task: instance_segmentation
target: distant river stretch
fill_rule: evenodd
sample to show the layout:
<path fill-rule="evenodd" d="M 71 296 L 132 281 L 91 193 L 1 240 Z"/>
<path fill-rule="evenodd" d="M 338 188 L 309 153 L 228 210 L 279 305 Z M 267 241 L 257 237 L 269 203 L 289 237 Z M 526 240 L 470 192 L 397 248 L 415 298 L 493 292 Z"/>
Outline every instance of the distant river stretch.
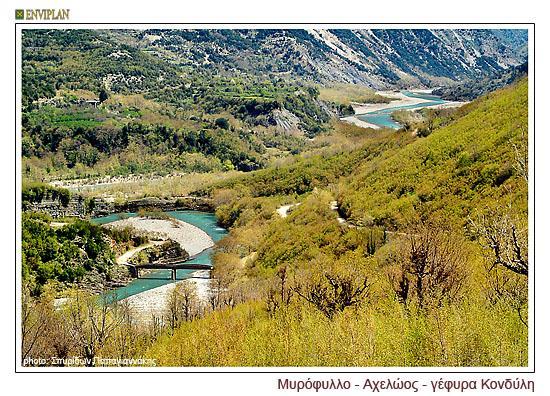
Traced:
<path fill-rule="evenodd" d="M 127 285 L 112 291 L 116 300 L 120 300 L 133 295 L 173 282 L 171 279 L 171 270 L 152 270 L 139 279 L 135 279 Z M 215 215 L 211 213 L 189 210 L 184 211 L 177 211 L 167 212 L 171 217 L 191 224 L 203 230 L 216 242 L 222 238 L 227 234 L 227 230 L 218 226 Z M 99 224 L 105 224 L 119 220 L 123 217 L 134 217 L 137 213 L 125 213 L 123 214 L 115 214 L 103 217 L 92 219 L 92 222 Z M 186 263 L 212 264 L 211 258 L 212 250 L 211 248 L 204 251 L 191 260 L 187 261 Z M 177 280 L 189 278 L 195 270 L 177 270 Z"/>
<path fill-rule="evenodd" d="M 448 101 L 444 100 L 437 96 L 424 93 L 418 93 L 407 91 L 400 91 L 407 97 L 425 99 L 429 101 L 426 102 L 410 105 L 397 106 L 371 112 L 365 114 L 357 115 L 357 119 L 383 127 L 395 129 L 399 129 L 401 125 L 394 121 L 391 117 L 391 113 L 397 110 L 406 109 L 408 110 L 412 109 L 416 109 L 448 103 Z"/>

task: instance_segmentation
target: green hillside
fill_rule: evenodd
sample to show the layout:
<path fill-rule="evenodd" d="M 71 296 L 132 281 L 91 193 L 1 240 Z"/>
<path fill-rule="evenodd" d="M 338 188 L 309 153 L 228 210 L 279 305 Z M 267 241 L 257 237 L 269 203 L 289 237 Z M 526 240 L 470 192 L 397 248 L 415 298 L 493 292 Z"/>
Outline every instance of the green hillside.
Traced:
<path fill-rule="evenodd" d="M 313 145 L 308 139 L 326 131 L 328 122 L 332 115 L 350 109 L 341 103 L 321 102 L 318 89 L 314 84 L 273 75 L 258 76 L 235 71 L 222 72 L 206 67 L 180 65 L 167 58 L 126 42 L 124 38 L 105 31 L 85 30 L 30 30 L 23 33 L 22 74 L 22 149 L 25 177 L 34 181 L 93 176 L 180 172 L 205 172 L 235 169 L 249 171 L 265 167 L 272 159 L 298 153 Z"/>
<path fill-rule="evenodd" d="M 21 173 L 22 183 L 21 358 L 46 358 L 85 356 L 89 365 L 101 365 L 94 358 L 152 358 L 157 366 L 426 366 L 515 367 L 528 365 L 528 276 L 532 276 L 528 258 L 528 81 L 523 69 L 528 30 L 449 29 L 215 30 L 128 29 L 116 30 L 67 30 L 31 29 L 22 31 Z M 473 101 L 461 107 L 422 92 L 432 86 L 467 94 Z M 191 271 L 169 272 L 189 258 Z M 392 118 L 401 129 L 382 127 Z M 211 279 L 198 279 L 197 267 Z M 122 222 L 109 225 L 102 223 L 118 217 Z"/>
<path fill-rule="evenodd" d="M 409 215 L 426 213 L 430 215 L 439 214 L 452 221 L 463 222 L 474 208 L 507 204 L 508 199 L 519 209 L 526 211 L 527 207 L 526 185 L 519 176 L 516 167 L 517 149 L 526 150 L 527 126 L 527 80 L 489 95 L 462 108 L 464 115 L 426 138 L 420 139 L 402 150 L 388 150 L 378 160 L 362 163 L 350 178 L 343 182 L 339 197 L 345 217 L 359 224 L 386 226 L 396 230 L 403 225 Z"/>
<path fill-rule="evenodd" d="M 221 186 L 210 193 L 219 204 L 217 215 L 233 228 L 217 249 L 215 276 L 224 291 L 218 296 L 220 310 L 183 324 L 171 334 L 163 336 L 149 348 L 148 355 L 164 365 L 383 366 L 522 366 L 527 364 L 527 275 L 505 259 L 509 256 L 527 262 L 527 184 L 523 161 L 527 144 L 527 79 L 480 99 L 461 109 L 426 138 L 410 139 L 409 133 L 374 140 L 358 150 L 329 157 L 313 157 L 267 175 L 265 170 Z M 329 203 L 337 196 L 347 223 L 340 224 Z M 284 203 L 298 203 L 284 219 L 273 211 Z M 311 183 L 295 183 L 293 175 L 300 170 L 309 170 Z M 490 237 L 500 250 L 491 249 Z M 329 168 L 334 171 L 333 177 L 326 177 Z"/>

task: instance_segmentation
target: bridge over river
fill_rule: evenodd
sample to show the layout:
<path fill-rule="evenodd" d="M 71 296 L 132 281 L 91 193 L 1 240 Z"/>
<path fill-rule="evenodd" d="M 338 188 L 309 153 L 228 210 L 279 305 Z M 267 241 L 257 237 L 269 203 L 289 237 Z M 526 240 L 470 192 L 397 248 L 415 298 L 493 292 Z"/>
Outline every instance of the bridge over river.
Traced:
<path fill-rule="evenodd" d="M 138 264 L 138 269 L 133 265 L 128 265 L 128 267 L 134 278 L 134 279 L 125 286 L 114 289 L 110 293 L 114 294 L 116 300 L 121 300 L 148 290 L 174 282 L 174 272 L 176 272 L 176 280 L 190 278 L 194 271 L 207 270 L 212 270 L 212 249 L 207 249 L 195 256 L 191 256 L 187 261 L 176 261 L 160 263 L 158 262 L 146 264 L 153 264 L 153 267 L 149 267 L 145 264 Z M 186 210 L 182 211 L 170 211 L 166 213 L 174 218 L 196 226 L 206 232 L 216 243 L 227 234 L 227 230 L 221 227 L 217 224 L 217 220 L 214 214 L 209 212 L 193 211 Z M 114 214 L 107 216 L 93 219 L 96 224 L 107 224 L 114 221 L 120 220 L 122 216 L 127 217 L 131 217 L 136 216 L 136 213 L 126 213 L 122 214 Z M 150 273 L 145 273 L 147 269 L 151 269 Z M 171 277 L 166 273 L 171 271 Z"/>
<path fill-rule="evenodd" d="M 180 262 L 178 263 L 154 263 L 132 264 L 126 264 L 129 268 L 132 275 L 136 278 L 140 279 L 140 270 L 143 269 L 167 270 L 171 270 L 171 279 L 176 281 L 177 270 L 211 270 L 213 266 L 209 264 L 189 263 L 184 263 Z"/>

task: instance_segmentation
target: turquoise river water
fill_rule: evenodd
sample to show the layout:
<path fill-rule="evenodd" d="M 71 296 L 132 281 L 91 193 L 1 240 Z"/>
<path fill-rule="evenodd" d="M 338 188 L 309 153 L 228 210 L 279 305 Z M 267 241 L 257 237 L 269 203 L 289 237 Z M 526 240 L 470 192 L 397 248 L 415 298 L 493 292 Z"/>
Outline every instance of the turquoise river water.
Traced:
<path fill-rule="evenodd" d="M 429 102 L 425 102 L 414 105 L 406 105 L 393 107 L 371 112 L 365 114 L 357 115 L 357 118 L 366 122 L 383 127 L 395 129 L 398 129 L 402 126 L 391 118 L 391 113 L 397 110 L 407 109 L 407 110 L 433 106 L 446 103 L 449 101 L 444 100 L 437 96 L 423 93 L 416 93 L 408 91 L 400 91 L 405 95 L 409 97 L 429 100 Z"/>
<path fill-rule="evenodd" d="M 173 282 L 170 278 L 171 274 L 171 270 L 153 270 L 146 274 L 140 279 L 135 279 L 127 285 L 109 292 L 113 299 L 118 300 Z M 184 211 L 172 211 L 166 213 L 175 218 L 193 225 L 203 230 L 216 242 L 222 238 L 227 234 L 227 230 L 218 226 L 215 215 L 212 213 L 197 211 L 188 210 Z M 113 214 L 108 216 L 96 218 L 91 221 L 97 224 L 106 224 L 120 219 L 126 217 L 134 217 L 137 213 L 124 213 L 122 214 Z M 188 261 L 187 263 L 211 264 L 212 249 L 207 249 Z M 195 270 L 177 270 L 177 280 L 190 278 Z"/>

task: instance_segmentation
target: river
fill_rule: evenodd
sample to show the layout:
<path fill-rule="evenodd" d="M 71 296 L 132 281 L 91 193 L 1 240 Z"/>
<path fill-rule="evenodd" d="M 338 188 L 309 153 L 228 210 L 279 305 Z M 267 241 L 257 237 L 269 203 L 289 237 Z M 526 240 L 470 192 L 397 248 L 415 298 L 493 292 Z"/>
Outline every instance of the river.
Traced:
<path fill-rule="evenodd" d="M 139 279 L 135 279 L 125 286 L 109 292 L 117 301 L 133 295 L 173 282 L 171 279 L 171 270 L 152 270 Z M 165 212 L 174 218 L 191 224 L 203 230 L 216 242 L 222 238 L 227 234 L 227 230 L 218 226 L 216 218 L 213 213 L 186 210 Z M 137 213 L 124 213 L 122 214 L 113 214 L 108 216 L 92 219 L 91 221 L 97 224 L 105 224 L 119 220 L 124 217 L 135 217 Z M 209 248 L 185 263 L 212 264 L 211 257 L 213 249 Z M 177 280 L 185 279 L 191 277 L 195 270 L 177 270 Z"/>
<path fill-rule="evenodd" d="M 408 97 L 424 99 L 429 101 L 416 104 L 391 107 L 355 116 L 361 120 L 383 127 L 395 129 L 399 129 L 401 126 L 391 118 L 391 112 L 402 109 L 415 109 L 443 104 L 448 102 L 436 96 L 424 93 L 419 93 L 407 91 L 401 92 Z M 139 279 L 135 279 L 127 285 L 116 289 L 110 292 L 117 301 L 133 295 L 173 282 L 170 270 L 152 270 Z M 175 211 L 167 212 L 170 216 L 196 226 L 204 231 L 216 242 L 223 238 L 228 231 L 218 226 L 214 213 L 186 210 L 184 211 Z M 137 213 L 124 213 L 122 214 L 113 214 L 108 216 L 92 219 L 92 222 L 99 224 L 105 224 L 119 220 L 124 217 L 134 217 Z M 211 248 L 202 252 L 186 263 L 212 264 L 211 259 L 212 249 Z M 177 280 L 185 279 L 191 277 L 195 270 L 177 270 Z"/>
<path fill-rule="evenodd" d="M 397 110 L 407 110 L 416 109 L 449 103 L 449 101 L 444 100 L 437 96 L 425 93 L 420 93 L 408 91 L 401 91 L 402 94 L 408 97 L 428 100 L 429 101 L 416 104 L 390 107 L 362 114 L 355 115 L 357 119 L 385 128 L 399 129 L 402 126 L 391 118 L 392 113 Z"/>

